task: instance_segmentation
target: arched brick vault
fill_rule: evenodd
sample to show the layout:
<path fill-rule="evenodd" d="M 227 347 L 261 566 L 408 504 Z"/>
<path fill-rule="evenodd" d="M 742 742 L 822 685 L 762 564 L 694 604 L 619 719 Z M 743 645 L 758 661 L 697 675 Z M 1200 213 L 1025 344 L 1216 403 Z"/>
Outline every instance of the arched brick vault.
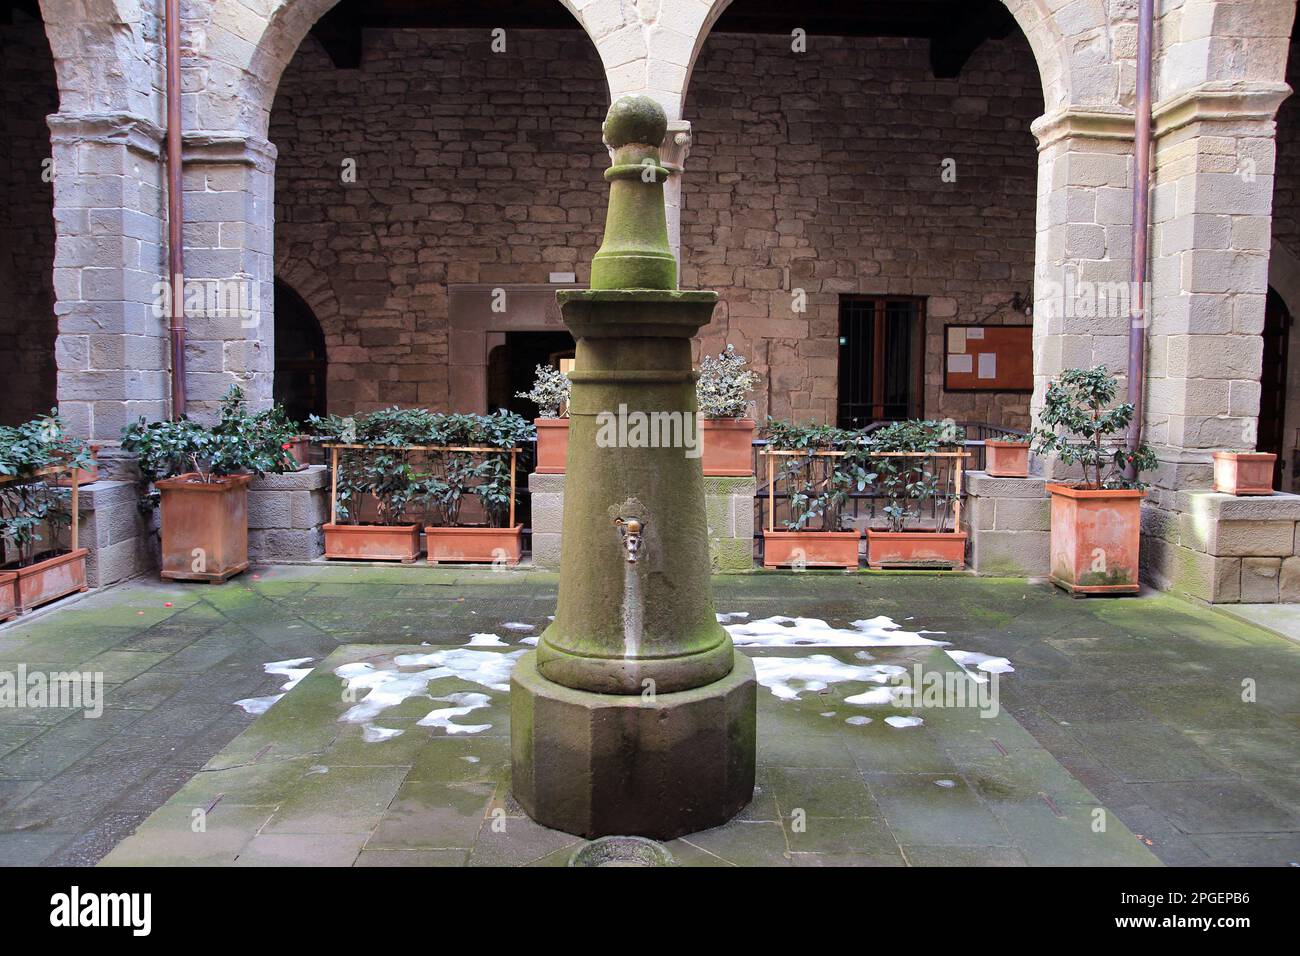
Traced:
<path fill-rule="evenodd" d="M 276 260 L 275 276 L 293 289 L 311 309 L 319 324 L 325 339 L 327 351 L 331 350 L 341 342 L 340 324 L 342 312 L 338 299 L 327 275 L 311 263 L 282 253 L 277 253 Z"/>

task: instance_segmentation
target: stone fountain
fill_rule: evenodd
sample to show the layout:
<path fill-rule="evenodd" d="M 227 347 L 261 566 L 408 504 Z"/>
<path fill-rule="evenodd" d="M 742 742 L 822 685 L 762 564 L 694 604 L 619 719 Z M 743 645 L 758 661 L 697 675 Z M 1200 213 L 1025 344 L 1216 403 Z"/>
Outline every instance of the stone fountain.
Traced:
<path fill-rule="evenodd" d="M 591 265 L 591 289 L 557 292 L 563 318 L 578 343 L 572 389 L 559 592 L 556 618 L 541 636 L 537 650 L 520 659 L 511 682 L 513 794 L 529 816 L 544 825 L 590 838 L 618 834 L 667 839 L 725 823 L 751 800 L 754 786 L 756 699 L 754 668 L 717 622 L 712 597 L 691 338 L 711 317 L 717 293 L 678 290 L 676 263 L 668 243 L 663 188 L 668 173 L 658 153 L 668 125 L 663 110 L 648 97 L 623 97 L 612 105 L 602 131 L 614 161 L 604 175 L 611 184 L 605 238 Z M 637 418 L 682 440 L 650 443 L 611 423 Z"/>

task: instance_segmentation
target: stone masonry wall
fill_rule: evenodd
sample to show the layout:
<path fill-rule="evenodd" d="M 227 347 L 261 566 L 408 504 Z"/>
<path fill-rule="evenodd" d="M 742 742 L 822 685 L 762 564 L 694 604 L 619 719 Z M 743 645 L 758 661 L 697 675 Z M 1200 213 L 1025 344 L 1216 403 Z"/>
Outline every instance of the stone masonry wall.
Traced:
<path fill-rule="evenodd" d="M 448 283 L 547 283 L 550 272 L 575 271 L 584 283 L 601 235 L 607 193 L 598 133 L 608 105 L 604 74 L 593 45 L 577 31 L 510 31 L 510 56 L 492 55 L 487 31 L 427 30 L 367 30 L 360 70 L 337 70 L 314 39 L 305 40 L 280 83 L 269 135 L 279 149 L 276 182 L 276 271 L 299 277 L 313 270 L 326 278 L 339 314 L 312 301 L 321 297 L 319 281 L 301 281 L 298 290 L 321 317 L 329 355 L 328 400 L 332 411 L 346 413 L 394 404 L 448 407 Z M 341 163 L 355 159 L 356 183 L 341 182 Z"/>
<path fill-rule="evenodd" d="M 693 123 L 694 140 L 683 183 L 683 285 L 717 288 L 724 303 L 700 343 L 710 351 L 732 341 L 766 376 L 757 414 L 834 420 L 837 394 L 838 302 L 842 292 L 928 296 L 925 415 L 1026 425 L 1029 394 L 942 393 L 942 335 L 945 322 L 1029 322 L 1027 316 L 996 307 L 1031 289 L 1034 258 L 1037 152 L 1029 124 L 1044 111 L 1035 59 L 1022 35 L 982 45 L 956 80 L 936 80 L 930 72 L 927 43 L 917 40 L 810 37 L 807 54 L 791 54 L 789 37 L 715 34 L 706 42 L 693 74 L 683 115 Z M 798 315 L 790 309 L 794 287 L 808 292 L 808 311 Z M 941 164 L 946 157 L 956 160 L 956 182 L 941 182 Z"/>
<path fill-rule="evenodd" d="M 43 178 L 43 161 L 51 155 L 50 134 L 45 118 L 59 107 L 53 60 L 41 23 L 15 11 L 12 24 L 0 26 L 0 268 L 0 424 L 13 424 L 47 411 L 56 404 L 55 342 L 57 327 L 54 311 L 53 266 L 54 253 L 53 184 Z"/>

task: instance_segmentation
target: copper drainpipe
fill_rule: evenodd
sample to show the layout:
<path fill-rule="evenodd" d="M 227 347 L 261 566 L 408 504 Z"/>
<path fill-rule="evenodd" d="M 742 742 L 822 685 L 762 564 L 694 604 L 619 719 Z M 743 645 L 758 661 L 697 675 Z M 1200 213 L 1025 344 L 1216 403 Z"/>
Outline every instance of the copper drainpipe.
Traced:
<path fill-rule="evenodd" d="M 1131 308 L 1130 313 L 1128 363 L 1128 397 L 1134 408 L 1134 416 L 1127 433 L 1127 447 L 1130 454 L 1135 453 L 1142 443 L 1145 382 L 1145 351 L 1149 304 L 1146 300 L 1148 250 L 1151 140 L 1151 88 L 1154 0 L 1140 0 L 1136 80 L 1135 125 L 1135 158 L 1132 215 Z M 1136 469 L 1130 463 L 1124 471 L 1130 479 L 1136 478 Z"/>
<path fill-rule="evenodd" d="M 166 140 L 167 168 L 168 267 L 171 286 L 170 307 L 171 385 L 172 417 L 177 420 L 186 414 L 186 396 L 183 227 L 182 138 L 180 85 L 180 0 L 166 0 L 165 16 L 167 136 Z"/>

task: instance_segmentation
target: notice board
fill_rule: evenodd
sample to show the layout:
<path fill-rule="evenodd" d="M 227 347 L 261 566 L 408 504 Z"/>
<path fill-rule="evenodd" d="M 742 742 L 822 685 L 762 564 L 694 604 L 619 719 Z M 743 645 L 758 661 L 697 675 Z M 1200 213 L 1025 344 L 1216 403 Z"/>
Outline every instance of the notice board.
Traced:
<path fill-rule="evenodd" d="M 944 391 L 1033 392 L 1033 364 L 1032 325 L 946 325 L 944 339 Z"/>

